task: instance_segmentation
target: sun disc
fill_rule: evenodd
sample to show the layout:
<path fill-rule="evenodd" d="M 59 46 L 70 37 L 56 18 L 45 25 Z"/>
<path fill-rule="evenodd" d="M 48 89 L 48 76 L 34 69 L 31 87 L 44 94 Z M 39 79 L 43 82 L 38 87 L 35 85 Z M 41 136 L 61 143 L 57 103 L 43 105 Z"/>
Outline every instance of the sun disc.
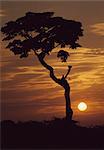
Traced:
<path fill-rule="evenodd" d="M 78 109 L 81 111 L 85 111 L 87 108 L 87 104 L 84 102 L 80 102 L 78 105 Z"/>

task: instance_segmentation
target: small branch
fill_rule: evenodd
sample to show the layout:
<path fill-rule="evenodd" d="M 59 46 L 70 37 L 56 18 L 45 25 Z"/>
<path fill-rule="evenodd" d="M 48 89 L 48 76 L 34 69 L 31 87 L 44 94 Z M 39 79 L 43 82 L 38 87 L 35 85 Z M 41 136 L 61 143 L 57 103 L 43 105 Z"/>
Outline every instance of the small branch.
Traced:
<path fill-rule="evenodd" d="M 66 79 L 69 74 L 72 67 L 72 66 L 69 65 L 68 67 L 68 71 L 64 77 Z"/>

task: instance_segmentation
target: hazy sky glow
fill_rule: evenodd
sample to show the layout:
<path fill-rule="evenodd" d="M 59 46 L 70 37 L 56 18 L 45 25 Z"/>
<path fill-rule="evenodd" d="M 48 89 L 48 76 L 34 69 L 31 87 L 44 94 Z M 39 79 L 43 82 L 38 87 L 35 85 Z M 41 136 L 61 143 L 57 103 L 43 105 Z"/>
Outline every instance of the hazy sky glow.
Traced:
<path fill-rule="evenodd" d="M 30 11 L 37 12 L 54 11 L 56 16 L 61 16 L 68 19 L 78 20 L 78 21 L 82 22 L 84 30 L 84 36 L 80 39 L 80 43 L 83 47 L 76 50 L 66 49 L 65 50 L 69 51 L 71 55 L 67 63 L 61 63 L 59 59 L 58 60 L 56 56 L 58 48 L 53 50 L 52 54 L 46 58 L 47 62 L 52 65 L 55 70 L 55 74 L 60 78 L 67 70 L 67 65 L 70 64 L 73 66 L 70 76 L 69 80 L 71 87 L 71 97 L 72 107 L 74 111 L 74 119 L 80 121 L 81 125 L 83 123 L 87 125 L 96 124 L 104 124 L 104 60 L 104 2 L 2 2 L 2 10 L 0 10 L 1 23 L 2 25 L 8 21 L 13 20 L 24 15 L 26 12 Z M 2 84 L 1 88 L 2 110 L 2 119 L 23 120 L 39 120 L 50 119 L 55 116 L 58 117 L 65 117 L 65 102 L 62 88 L 49 78 L 48 71 L 38 62 L 36 57 L 32 54 L 27 58 L 21 59 L 17 56 L 13 56 L 15 55 L 7 49 L 5 49 L 5 43 L 2 42 L 1 47 L 1 52 L 0 52 L 2 56 L 1 61 L 1 76 Z M 88 105 L 88 109 L 84 112 L 80 112 L 76 106 L 83 100 Z"/>

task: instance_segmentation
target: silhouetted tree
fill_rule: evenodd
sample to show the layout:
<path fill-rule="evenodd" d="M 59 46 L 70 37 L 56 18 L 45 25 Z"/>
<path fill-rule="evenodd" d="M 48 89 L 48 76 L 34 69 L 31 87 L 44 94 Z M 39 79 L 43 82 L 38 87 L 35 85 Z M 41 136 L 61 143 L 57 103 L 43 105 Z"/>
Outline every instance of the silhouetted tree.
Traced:
<path fill-rule="evenodd" d="M 68 66 L 68 71 L 66 75 L 62 76 L 62 78 L 57 78 L 54 73 L 54 69 L 49 65 L 47 63 L 45 60 L 45 56 L 50 54 L 53 49 L 59 45 L 62 49 L 66 46 L 70 48 L 75 49 L 78 47 L 82 47 L 76 42 L 79 38 L 79 36 L 83 36 L 83 32 L 82 25 L 81 23 L 76 21 L 63 19 L 62 17 L 53 17 L 54 13 L 52 12 L 39 13 L 28 12 L 25 16 L 20 18 L 15 21 L 11 21 L 1 28 L 2 33 L 5 35 L 4 41 L 9 41 L 9 43 L 6 48 L 8 48 L 16 55 L 20 55 L 20 58 L 26 57 L 30 54 L 28 53 L 33 50 L 38 59 L 43 66 L 49 71 L 50 75 L 51 78 L 58 84 L 63 87 L 65 92 L 64 93 L 66 101 L 66 118 L 70 120 L 72 119 L 72 116 L 73 112 L 71 108 L 70 99 L 70 86 L 66 78 L 67 78 L 68 75 L 72 66 Z M 62 62 L 66 62 L 67 59 L 69 55 L 68 52 L 64 51 L 65 50 L 60 50 L 57 55 L 57 57 L 61 58 Z"/>

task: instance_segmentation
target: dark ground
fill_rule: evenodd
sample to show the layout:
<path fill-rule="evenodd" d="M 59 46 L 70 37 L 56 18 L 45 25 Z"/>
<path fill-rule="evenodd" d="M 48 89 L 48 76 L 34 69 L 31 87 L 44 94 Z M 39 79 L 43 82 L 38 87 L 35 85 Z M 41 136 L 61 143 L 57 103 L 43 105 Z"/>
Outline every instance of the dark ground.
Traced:
<path fill-rule="evenodd" d="M 38 122 L 34 121 L 22 122 L 15 123 L 15 122 L 9 120 L 1 122 L 1 144 L 2 148 L 48 148 L 94 148 L 104 148 L 104 126 L 88 127 L 90 128 L 84 127 L 80 127 L 82 126 L 77 125 L 75 121 L 70 121 L 72 122 L 67 121 L 64 119 L 59 119 L 57 118 L 51 121 Z"/>

